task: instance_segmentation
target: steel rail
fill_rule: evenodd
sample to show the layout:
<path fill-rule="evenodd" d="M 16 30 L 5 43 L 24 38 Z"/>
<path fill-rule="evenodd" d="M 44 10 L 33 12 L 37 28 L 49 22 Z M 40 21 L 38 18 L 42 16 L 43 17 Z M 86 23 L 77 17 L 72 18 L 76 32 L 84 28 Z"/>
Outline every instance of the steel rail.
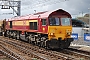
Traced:
<path fill-rule="evenodd" d="M 3 50 L 6 50 L 8 53 L 9 54 L 15 58 L 17 60 L 25 60 L 25 59 L 16 53 L 12 51 L 4 46 L 0 44 L 1 47 L 5 49 Z"/>
<path fill-rule="evenodd" d="M 69 59 L 69 60 L 72 60 L 72 59 L 78 60 L 75 58 L 64 54 L 61 54 L 59 53 L 59 55 L 58 54 L 56 54 L 49 51 L 49 52 L 48 51 L 42 51 L 43 53 L 46 53 L 48 55 L 52 56 L 53 55 L 53 57 L 58 57 L 59 60 L 60 58 L 66 59 L 66 60 Z M 8 42 L 6 42 L 15 46 L 17 46 L 18 48 L 21 48 L 21 46 L 27 47 L 25 45 L 20 44 L 18 45 L 17 43 L 13 42 L 12 43 Z M 23 48 L 23 52 L 26 48 Z M 38 50 L 34 48 L 33 49 Z M 45 60 L 48 60 L 45 58 Z M 5 43 L 6 41 L 4 41 Z M 41 51 L 39 51 L 40 53 Z M 21 45 L 19 46 L 19 45 Z M 27 53 L 27 52 L 26 53 Z M 36 53 L 35 53 L 36 54 Z"/>

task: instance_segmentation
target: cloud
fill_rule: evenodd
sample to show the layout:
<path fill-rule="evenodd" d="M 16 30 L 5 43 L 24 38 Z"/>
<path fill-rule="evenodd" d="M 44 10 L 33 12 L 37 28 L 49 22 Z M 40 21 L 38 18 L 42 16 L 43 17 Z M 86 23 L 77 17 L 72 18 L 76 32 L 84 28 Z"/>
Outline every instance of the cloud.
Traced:
<path fill-rule="evenodd" d="M 21 0 L 21 15 L 32 14 L 30 13 L 35 13 L 34 10 L 36 10 L 36 12 L 45 11 L 52 10 L 56 9 L 61 8 L 67 11 L 71 14 L 72 14 L 72 16 L 76 15 L 76 16 L 82 13 L 79 12 L 88 13 L 89 12 L 88 8 L 90 8 L 90 0 L 65 0 L 67 1 L 63 0 L 48 0 L 50 1 L 46 0 L 36 0 L 38 1 L 34 0 Z M 4 11 L 0 10 L 0 12 L 4 12 L 2 13 L 6 12 L 4 13 L 8 12 L 12 12 L 12 10 L 9 10 L 5 11 L 7 10 Z M 4 16 L 8 18 L 8 16 L 6 15 Z M 10 14 L 10 17 L 13 17 L 14 15 L 11 16 Z M 4 18 L 5 17 L 0 17 L 0 18 Z M 0 16 L 2 16 L 1 14 Z M 16 15 L 16 14 L 15 13 L 15 15 Z"/>

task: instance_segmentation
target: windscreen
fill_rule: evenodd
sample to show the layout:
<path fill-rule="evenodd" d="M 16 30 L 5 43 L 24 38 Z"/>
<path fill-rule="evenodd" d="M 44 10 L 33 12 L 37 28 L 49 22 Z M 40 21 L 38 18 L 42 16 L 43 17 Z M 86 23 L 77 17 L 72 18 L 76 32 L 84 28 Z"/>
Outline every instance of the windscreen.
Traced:
<path fill-rule="evenodd" d="M 51 17 L 53 18 L 49 18 L 49 25 L 52 26 L 60 25 L 60 19 L 57 17 Z"/>
<path fill-rule="evenodd" d="M 71 24 L 70 23 L 71 21 L 70 20 L 72 19 L 68 18 L 61 18 L 61 25 L 64 26 L 70 26 Z"/>

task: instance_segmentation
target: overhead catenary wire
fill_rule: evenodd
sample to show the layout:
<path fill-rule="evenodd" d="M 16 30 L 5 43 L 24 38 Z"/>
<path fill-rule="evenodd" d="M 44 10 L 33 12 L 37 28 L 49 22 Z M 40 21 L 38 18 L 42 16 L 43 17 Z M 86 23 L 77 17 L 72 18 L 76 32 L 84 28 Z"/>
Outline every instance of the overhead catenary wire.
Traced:
<path fill-rule="evenodd" d="M 44 1 L 39 1 L 33 4 L 30 4 L 29 8 L 35 7 L 36 5 L 36 7 L 39 6 L 52 4 L 55 2 L 60 2 L 62 1 L 55 0 L 51 1 L 53 0 L 48 0 L 50 1 L 46 0 Z"/>
<path fill-rule="evenodd" d="M 60 3 L 62 2 L 59 0 L 52 0 L 54 1 L 50 0 L 49 1 L 47 0 L 43 0 L 45 1 L 39 0 L 38 1 L 32 4 L 31 2 L 30 6 L 23 8 L 22 9 L 23 11 L 27 9 L 31 9 L 35 8 L 42 7 L 49 5 Z M 64 2 L 68 0 L 66 0 L 61 1 Z M 33 1 L 35 0 L 31 0 Z M 28 2 L 30 2 L 29 0 Z"/>

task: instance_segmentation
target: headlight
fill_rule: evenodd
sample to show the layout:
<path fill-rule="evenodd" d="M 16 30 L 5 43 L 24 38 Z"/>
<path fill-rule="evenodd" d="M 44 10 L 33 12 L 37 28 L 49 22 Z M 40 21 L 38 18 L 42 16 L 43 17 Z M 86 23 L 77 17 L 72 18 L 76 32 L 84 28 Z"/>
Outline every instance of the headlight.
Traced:
<path fill-rule="evenodd" d="M 68 32 L 67 35 L 71 35 L 71 32 Z"/>
<path fill-rule="evenodd" d="M 71 30 L 67 29 L 66 32 L 67 35 L 71 35 Z"/>
<path fill-rule="evenodd" d="M 54 33 L 50 33 L 50 35 L 54 35 Z"/>

